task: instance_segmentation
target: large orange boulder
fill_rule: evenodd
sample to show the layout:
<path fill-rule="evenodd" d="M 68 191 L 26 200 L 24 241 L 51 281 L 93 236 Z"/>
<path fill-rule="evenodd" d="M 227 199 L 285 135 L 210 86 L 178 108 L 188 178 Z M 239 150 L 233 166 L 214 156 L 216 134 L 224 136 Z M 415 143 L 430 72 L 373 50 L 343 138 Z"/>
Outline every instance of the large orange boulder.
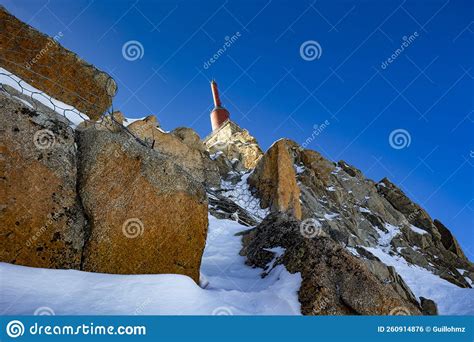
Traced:
<path fill-rule="evenodd" d="M 295 143 L 286 139 L 281 139 L 272 145 L 262 158 L 259 161 L 254 171 L 248 179 L 249 185 L 253 188 L 260 199 L 262 208 L 269 208 L 274 212 L 284 212 L 289 213 L 300 220 L 302 215 L 300 200 L 300 189 L 297 183 L 295 169 L 291 149 L 298 147 Z"/>
<path fill-rule="evenodd" d="M 77 160 L 73 132 L 63 118 L 43 107 L 41 112 L 33 110 L 26 104 L 18 99 L 20 95 L 15 99 L 0 91 L 0 125 L 2 132 L 0 168 L 1 172 L 0 183 L 0 261 L 27 266 L 50 268 L 79 268 L 84 240 L 84 226 L 85 222 L 80 202 L 76 193 L 76 170 Z"/>
<path fill-rule="evenodd" d="M 205 246 L 208 222 L 207 209 L 207 200 L 204 187 L 174 162 L 173 158 L 166 157 L 147 147 L 139 144 L 125 133 L 115 133 L 91 128 L 82 130 L 78 139 L 80 155 L 79 176 L 79 191 L 88 220 L 90 235 L 85 247 L 83 259 L 83 270 L 97 272 L 127 274 L 150 274 L 171 273 L 187 275 L 198 281 L 202 254 Z"/>

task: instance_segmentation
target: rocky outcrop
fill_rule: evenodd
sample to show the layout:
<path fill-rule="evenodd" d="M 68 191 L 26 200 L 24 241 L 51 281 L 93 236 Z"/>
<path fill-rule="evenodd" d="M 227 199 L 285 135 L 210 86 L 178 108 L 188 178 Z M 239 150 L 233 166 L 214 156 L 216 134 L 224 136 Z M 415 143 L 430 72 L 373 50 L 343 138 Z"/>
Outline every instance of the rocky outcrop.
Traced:
<path fill-rule="evenodd" d="M 123 130 L 123 126 L 126 119 L 121 111 L 115 111 L 109 115 L 105 115 L 101 117 L 100 121 L 86 120 L 80 123 L 76 128 L 76 130 L 81 130 L 90 128 L 94 128 L 100 130 L 107 130 L 111 132 L 120 132 Z"/>
<path fill-rule="evenodd" d="M 248 180 L 249 185 L 254 189 L 256 194 L 261 199 L 261 208 L 269 208 L 274 212 L 282 212 L 289 213 L 300 219 L 302 215 L 300 200 L 300 189 L 297 183 L 293 159 L 290 149 L 296 145 L 291 140 L 282 139 L 273 144 L 263 157 L 262 157 Z"/>
<path fill-rule="evenodd" d="M 413 202 L 396 186 L 386 178 L 384 178 L 379 182 L 377 186 L 379 193 L 391 203 L 393 207 L 402 213 L 407 219 L 409 223 L 425 230 L 440 239 L 440 234 L 434 225 L 432 220 L 428 213 L 417 204 Z"/>
<path fill-rule="evenodd" d="M 62 31 L 53 39 L 39 32 L 30 26 L 20 21 L 0 6 L 0 66 L 19 77 L 38 89 L 63 102 L 74 107 L 88 116 L 93 120 L 97 120 L 111 105 L 113 97 L 118 89 L 114 80 L 107 74 L 82 60 L 75 54 L 61 46 L 58 42 L 62 37 Z"/>
<path fill-rule="evenodd" d="M 259 160 L 264 155 L 256 140 L 247 130 L 243 129 L 231 120 L 227 120 L 224 124 L 205 139 L 204 143 L 209 153 L 220 160 L 221 174 L 225 174 L 231 171 L 242 171 L 255 168 Z"/>
<path fill-rule="evenodd" d="M 180 167 L 173 156 L 167 157 L 137 143 L 125 133 L 114 133 L 92 129 L 85 129 L 80 132 L 78 141 L 80 153 L 79 176 L 79 191 L 89 225 L 89 236 L 84 252 L 82 268 L 86 271 L 127 274 L 175 273 L 189 276 L 197 282 L 199 278 L 199 271 L 202 253 L 205 245 L 207 228 L 207 203 L 204 187 Z"/>
<path fill-rule="evenodd" d="M 20 93 L 16 99 L 6 93 L 0 91 L 0 124 L 2 132 L 1 155 L 1 183 L 0 202 L 1 206 L 0 225 L 1 234 L 0 245 L 0 261 L 28 266 L 50 268 L 79 268 L 84 240 L 84 218 L 76 190 L 77 181 L 76 172 L 77 159 L 73 132 L 64 118 L 58 116 L 39 104 L 35 107 L 43 111 L 36 111 L 20 99 Z"/>
<path fill-rule="evenodd" d="M 171 132 L 171 133 L 177 137 L 185 144 L 191 148 L 194 149 L 201 151 L 205 151 L 205 147 L 199 136 L 193 129 L 185 127 L 180 127 L 175 129 Z"/>
<path fill-rule="evenodd" d="M 309 237 L 302 234 L 301 223 L 292 217 L 280 213 L 270 215 L 258 226 L 244 236 L 243 241 L 244 245 L 241 254 L 246 255 L 250 265 L 266 268 L 266 273 L 272 272 L 268 265 L 284 264 L 290 273 L 301 272 L 302 284 L 298 294 L 302 312 L 306 315 L 385 315 L 392 314 L 394 309 L 402 307 L 411 315 L 417 315 L 421 314 L 418 304 L 409 298 L 403 298 L 388 284 L 384 284 L 371 273 L 363 263 L 330 239 L 322 236 Z M 278 247 L 284 248 L 284 253 L 275 262 L 271 262 L 275 257 L 274 253 L 268 250 Z"/>
<path fill-rule="evenodd" d="M 463 259 L 467 260 L 459 244 L 456 239 L 452 234 L 449 229 L 438 220 L 435 219 L 433 222 L 441 236 L 441 241 L 446 250 L 447 250 L 453 253 L 457 256 Z"/>
<path fill-rule="evenodd" d="M 182 129 L 174 133 L 167 133 L 157 127 L 157 122 L 155 116 L 150 116 L 143 120 L 138 120 L 127 126 L 128 130 L 143 141 L 150 147 L 161 154 L 172 159 L 194 178 L 198 181 L 210 187 L 216 187 L 220 185 L 220 178 L 218 166 L 211 160 L 207 152 L 203 151 L 201 145 L 192 143 L 193 139 L 189 128 L 186 133 Z"/>

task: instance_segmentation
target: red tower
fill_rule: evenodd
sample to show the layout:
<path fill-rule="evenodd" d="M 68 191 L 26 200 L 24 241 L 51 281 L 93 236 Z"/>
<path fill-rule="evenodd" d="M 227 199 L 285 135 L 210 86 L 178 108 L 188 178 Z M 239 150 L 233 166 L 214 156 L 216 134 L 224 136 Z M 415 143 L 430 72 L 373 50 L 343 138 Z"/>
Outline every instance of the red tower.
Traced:
<path fill-rule="evenodd" d="M 212 129 L 214 131 L 221 127 L 222 124 L 229 119 L 230 114 L 229 113 L 226 109 L 221 106 L 221 102 L 219 96 L 217 85 L 217 83 L 213 80 L 212 79 L 211 86 L 215 108 L 210 113 Z"/>

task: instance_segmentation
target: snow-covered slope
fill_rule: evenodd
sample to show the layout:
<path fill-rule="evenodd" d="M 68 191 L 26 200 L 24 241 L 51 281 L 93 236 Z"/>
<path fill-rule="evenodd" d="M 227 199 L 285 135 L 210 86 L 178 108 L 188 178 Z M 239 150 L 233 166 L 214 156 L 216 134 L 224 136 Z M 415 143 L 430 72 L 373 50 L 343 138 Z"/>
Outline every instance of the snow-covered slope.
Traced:
<path fill-rule="evenodd" d="M 299 274 L 290 275 L 282 265 L 278 266 L 264 279 L 260 279 L 261 269 L 253 269 L 244 264 L 244 258 L 238 255 L 241 245 L 240 238 L 233 234 L 249 228 L 232 221 L 217 219 L 209 215 L 209 233 L 202 266 L 202 281 L 204 289 L 200 287 L 188 277 L 179 275 L 120 275 L 100 274 L 69 270 L 40 269 L 0 263 L 0 315 L 31 315 L 37 310 L 63 315 L 93 314 L 98 315 L 126 314 L 131 315 L 163 314 L 172 315 L 276 315 L 280 314 L 291 315 L 300 313 L 297 293 L 302 279 Z"/>
<path fill-rule="evenodd" d="M 391 255 L 381 248 L 365 247 L 366 249 L 388 266 L 393 266 L 397 272 L 403 279 L 415 295 L 417 297 L 423 297 L 431 299 L 435 301 L 438 307 L 438 313 L 441 315 L 474 315 L 474 289 L 470 288 L 461 288 L 443 279 L 424 268 L 414 265 L 409 264 L 403 257 L 396 255 Z"/>

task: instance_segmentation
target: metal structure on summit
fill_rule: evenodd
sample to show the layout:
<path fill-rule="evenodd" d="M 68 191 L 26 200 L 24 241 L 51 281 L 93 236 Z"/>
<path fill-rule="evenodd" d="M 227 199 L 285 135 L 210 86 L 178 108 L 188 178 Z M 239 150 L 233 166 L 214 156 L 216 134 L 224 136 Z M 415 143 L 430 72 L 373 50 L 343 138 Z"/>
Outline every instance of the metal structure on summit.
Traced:
<path fill-rule="evenodd" d="M 229 118 L 230 114 L 222 105 L 219 95 L 217 83 L 213 79 L 211 82 L 211 87 L 214 103 L 214 109 L 210 112 L 211 123 L 213 132 L 220 128 Z"/>

